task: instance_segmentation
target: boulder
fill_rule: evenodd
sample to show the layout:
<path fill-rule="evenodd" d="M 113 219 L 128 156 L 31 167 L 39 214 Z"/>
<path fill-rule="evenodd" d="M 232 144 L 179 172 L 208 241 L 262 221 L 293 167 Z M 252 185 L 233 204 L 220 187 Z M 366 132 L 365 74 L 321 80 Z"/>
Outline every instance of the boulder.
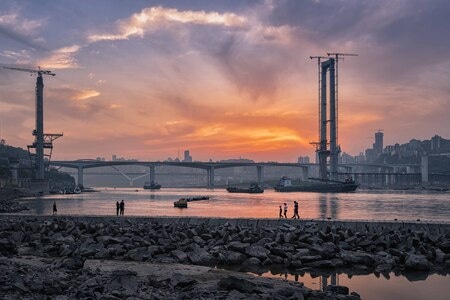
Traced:
<path fill-rule="evenodd" d="M 268 258 L 268 254 L 271 252 L 269 250 L 261 246 L 251 246 L 247 248 L 246 247 L 245 253 L 250 256 L 253 257 L 254 257 L 261 259 L 265 260 L 264 259 Z"/>
<path fill-rule="evenodd" d="M 231 250 L 243 253 L 245 253 L 246 248 L 250 246 L 250 244 L 248 243 L 244 243 L 237 241 L 233 241 L 228 244 L 228 249 Z"/>
<path fill-rule="evenodd" d="M 407 257 L 404 265 L 405 269 L 410 270 L 423 270 L 425 271 L 430 269 L 430 265 L 426 257 L 423 255 L 409 254 Z"/>
<path fill-rule="evenodd" d="M 243 278 L 239 278 L 231 275 L 229 277 L 223 278 L 219 280 L 218 285 L 220 288 L 228 290 L 236 290 L 243 293 L 251 293 L 256 289 L 257 285 L 253 282 Z"/>
<path fill-rule="evenodd" d="M 188 258 L 189 260 L 192 264 L 201 265 L 209 265 L 213 263 L 214 259 L 211 254 L 209 254 L 206 250 L 202 248 L 197 248 L 199 249 L 195 249 L 192 251 L 187 253 Z"/>

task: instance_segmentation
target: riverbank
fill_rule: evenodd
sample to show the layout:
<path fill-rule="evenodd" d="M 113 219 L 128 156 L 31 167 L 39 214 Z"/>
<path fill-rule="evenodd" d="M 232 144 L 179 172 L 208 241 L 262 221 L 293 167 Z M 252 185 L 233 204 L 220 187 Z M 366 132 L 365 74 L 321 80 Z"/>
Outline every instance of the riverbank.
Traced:
<path fill-rule="evenodd" d="M 22 197 L 33 196 L 33 194 L 24 189 L 12 188 L 0 188 L 0 213 L 13 213 L 28 210 L 26 206 L 19 203 L 18 199 Z"/>
<path fill-rule="evenodd" d="M 338 271 L 343 268 L 360 272 L 383 274 L 394 272 L 419 271 L 448 274 L 450 270 L 450 224 L 410 222 L 412 223 L 309 220 L 183 218 L 105 217 L 80 217 L 22 216 L 0 215 L 0 253 L 4 258 L 0 262 L 5 270 L 11 270 L 10 274 L 22 270 L 32 270 L 42 282 L 57 280 L 53 276 L 61 277 L 67 286 L 61 285 L 61 291 L 71 287 L 75 296 L 81 285 L 89 283 L 85 297 L 112 299 L 123 296 L 122 292 L 138 297 L 151 290 L 163 297 L 172 295 L 172 299 L 185 295 L 201 295 L 201 291 L 209 291 L 202 298 L 244 298 L 256 295 L 260 298 L 268 297 L 273 290 L 279 291 L 275 298 L 283 299 L 291 297 L 296 293 L 307 299 L 358 299 L 357 294 L 349 295 L 346 287 L 330 287 L 334 292 L 313 291 L 300 285 L 285 286 L 281 281 L 271 281 L 238 273 L 214 273 L 212 268 L 233 267 L 241 272 L 250 271 L 260 273 L 274 266 L 281 267 L 301 272 L 311 270 Z M 49 293 L 45 284 L 33 288 L 34 280 L 19 275 L 22 279 L 18 287 L 3 277 L 6 295 L 25 297 L 35 289 L 44 296 Z M 166 269 L 175 268 L 173 273 L 180 273 L 183 268 L 195 270 L 195 266 L 206 266 L 205 274 L 216 274 L 211 277 L 203 275 L 197 278 L 170 276 L 171 280 L 152 280 L 150 276 L 163 276 Z M 160 268 L 155 274 L 141 277 L 135 269 L 129 269 L 129 262 L 143 262 Z M 23 258 L 30 255 L 53 268 L 58 276 L 24 264 Z M 90 262 L 103 260 L 96 265 L 111 264 L 118 267 L 108 273 L 100 268 L 88 268 Z M 104 288 L 110 284 L 117 288 Z M 120 287 L 112 282 L 121 282 Z"/>

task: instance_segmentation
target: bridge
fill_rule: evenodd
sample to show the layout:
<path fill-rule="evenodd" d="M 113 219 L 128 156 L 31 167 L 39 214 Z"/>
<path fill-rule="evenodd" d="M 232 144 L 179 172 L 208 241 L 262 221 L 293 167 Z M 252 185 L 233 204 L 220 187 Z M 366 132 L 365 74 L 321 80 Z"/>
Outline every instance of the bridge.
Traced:
<path fill-rule="evenodd" d="M 77 179 L 78 185 L 83 186 L 84 169 L 89 169 L 103 167 L 111 167 L 131 182 L 149 175 L 150 181 L 155 181 L 155 168 L 161 166 L 172 166 L 199 169 L 206 171 L 207 179 L 207 188 L 214 188 L 215 170 L 219 169 L 239 167 L 255 167 L 257 176 L 256 180 L 261 186 L 264 181 L 264 169 L 271 167 L 292 167 L 301 169 L 301 174 L 303 179 L 307 179 L 311 173 L 311 168 L 319 168 L 319 164 L 309 163 L 289 163 L 267 162 L 183 162 L 139 161 L 101 161 L 89 159 L 81 159 L 83 160 L 63 161 L 51 161 L 50 165 L 56 167 L 72 168 L 77 170 Z M 402 165 L 358 164 L 340 164 L 339 167 L 343 171 L 339 174 L 350 175 L 354 174 L 353 169 L 357 167 L 365 167 L 376 168 L 379 173 L 383 174 L 387 177 L 386 181 L 394 181 L 390 178 L 396 174 L 400 168 L 406 168 L 407 173 L 412 173 L 419 168 L 424 169 L 419 165 Z M 129 166 L 131 165 L 149 167 L 149 172 L 144 174 L 133 174 L 138 176 L 133 178 L 116 167 L 119 166 Z"/>

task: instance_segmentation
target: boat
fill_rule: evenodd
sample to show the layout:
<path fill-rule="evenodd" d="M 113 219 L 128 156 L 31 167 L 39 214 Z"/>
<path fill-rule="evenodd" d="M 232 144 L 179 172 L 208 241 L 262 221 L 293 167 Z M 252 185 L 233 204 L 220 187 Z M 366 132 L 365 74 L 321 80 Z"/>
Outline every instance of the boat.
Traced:
<path fill-rule="evenodd" d="M 180 198 L 180 199 L 174 202 L 174 207 L 179 208 L 187 208 L 187 201 L 188 203 L 187 199 L 184 198 Z"/>
<path fill-rule="evenodd" d="M 77 186 L 76 186 L 73 191 L 74 194 L 80 194 L 82 192 L 80 188 Z"/>
<path fill-rule="evenodd" d="M 161 188 L 161 184 L 156 183 L 153 181 L 149 182 L 145 182 L 144 187 L 143 185 L 143 189 L 147 189 L 154 190 L 159 189 Z"/>
<path fill-rule="evenodd" d="M 313 178 L 308 178 L 311 180 L 320 181 L 316 183 L 308 182 L 303 185 L 292 185 L 292 182 L 290 178 L 286 176 L 283 176 L 274 188 L 278 192 L 309 192 L 330 193 L 334 193 L 353 192 L 357 189 L 359 185 L 354 181 L 350 179 L 343 181 Z"/>
<path fill-rule="evenodd" d="M 254 183 L 252 184 L 251 184 L 249 188 L 228 187 L 226 189 L 228 192 L 233 193 L 249 193 L 253 194 L 258 193 L 263 193 L 264 191 L 265 190 L 258 185 L 259 184 Z"/>
<path fill-rule="evenodd" d="M 211 198 L 208 196 L 196 196 L 188 198 L 185 199 L 189 202 L 194 201 L 208 200 Z"/>

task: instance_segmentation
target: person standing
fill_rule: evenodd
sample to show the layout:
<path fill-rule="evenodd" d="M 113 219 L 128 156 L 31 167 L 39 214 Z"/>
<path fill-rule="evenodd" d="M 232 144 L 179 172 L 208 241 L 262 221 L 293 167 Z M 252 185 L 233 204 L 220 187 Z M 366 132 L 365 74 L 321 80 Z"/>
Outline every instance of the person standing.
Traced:
<path fill-rule="evenodd" d="M 284 218 L 288 219 L 287 218 L 287 215 L 288 207 L 286 203 L 284 203 Z"/>
<path fill-rule="evenodd" d="M 116 214 L 118 217 L 120 209 L 120 205 L 118 201 L 116 201 Z"/>
<path fill-rule="evenodd" d="M 120 215 L 124 215 L 124 212 L 125 206 L 123 198 L 122 201 L 120 203 Z"/>
<path fill-rule="evenodd" d="M 53 205 L 53 215 L 57 215 L 57 209 L 56 202 L 54 202 Z"/>
<path fill-rule="evenodd" d="M 296 201 L 294 201 L 294 214 L 292 218 L 295 219 L 300 219 L 298 211 L 299 209 L 298 202 Z"/>
<path fill-rule="evenodd" d="M 280 219 L 283 218 L 282 211 L 282 207 L 280 204 L 279 209 L 279 217 Z"/>

